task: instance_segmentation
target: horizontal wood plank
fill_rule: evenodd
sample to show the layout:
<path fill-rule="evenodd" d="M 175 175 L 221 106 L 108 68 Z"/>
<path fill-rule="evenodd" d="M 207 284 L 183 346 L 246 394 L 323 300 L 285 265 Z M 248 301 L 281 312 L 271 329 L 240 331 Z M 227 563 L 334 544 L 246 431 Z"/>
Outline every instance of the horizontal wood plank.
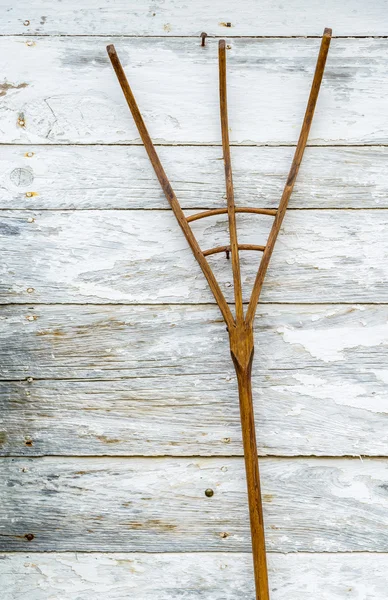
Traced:
<path fill-rule="evenodd" d="M 171 211 L 112 211 L 2 211 L 0 218 L 0 249 L 4 258 L 1 274 L 1 303 L 11 302 L 184 303 L 214 302 L 211 292 Z M 364 211 L 310 211 L 290 211 L 285 218 L 263 288 L 262 301 L 270 302 L 387 302 L 386 283 L 388 277 L 388 212 L 384 210 Z M 203 250 L 228 243 L 229 237 L 226 215 L 195 221 L 191 226 Z M 273 216 L 251 215 L 238 215 L 239 243 L 265 245 L 273 220 Z M 208 257 L 228 301 L 233 301 L 231 264 L 222 253 Z M 244 286 L 244 298 L 248 300 L 261 257 L 261 252 L 241 252 L 242 277 Z"/>
<path fill-rule="evenodd" d="M 42 306 L 4 306 L 1 315 L 2 395 L 2 449 L 3 453 L 30 454 L 241 454 L 241 447 L 236 384 L 225 327 L 215 306 Z M 260 453 L 275 454 L 357 454 L 388 455 L 387 416 L 388 306 L 324 306 L 260 305 L 256 322 L 256 349 L 253 369 L 256 412 Z"/>
<path fill-rule="evenodd" d="M 205 553 L 201 552 L 182 554 L 137 554 L 33 553 L 16 553 L 0 555 L 0 575 L 4 584 L 3 600 L 13 600 L 27 597 L 31 600 L 46 600 L 50 598 L 64 598 L 68 600 L 89 600 L 92 593 L 94 600 L 127 600 L 129 594 L 136 600 L 206 600 L 251 600 L 254 596 L 251 556 L 240 553 Z M 319 593 L 319 600 L 347 600 L 352 597 L 373 600 L 386 600 L 386 590 L 388 585 L 387 564 L 388 556 L 383 554 L 358 553 L 354 554 L 291 554 L 287 555 L 272 553 L 268 557 L 270 589 L 272 600 L 310 600 Z"/>
<path fill-rule="evenodd" d="M 45 380 L 0 383 L 0 408 L 2 416 L 0 438 L 0 454 L 32 456 L 47 455 L 203 455 L 243 455 L 237 386 L 234 375 L 209 374 L 134 378 L 113 381 Z M 380 369 L 362 368 L 361 356 L 357 355 L 341 366 L 332 364 L 318 368 L 298 367 L 296 355 L 291 366 L 284 370 L 271 370 L 264 375 L 262 366 L 256 360 L 254 369 L 261 374 L 252 378 L 259 453 L 284 456 L 315 455 L 333 456 L 348 455 L 388 456 L 388 404 L 386 356 L 381 357 Z M 362 359 L 372 359 L 372 352 Z"/>
<path fill-rule="evenodd" d="M 4 551 L 57 551 L 140 551 L 153 552 L 176 551 L 250 551 L 250 537 L 243 458 L 69 458 L 47 457 L 32 459 L 0 459 L 1 493 L 4 503 L 4 510 L 1 516 L 0 549 Z M 388 461 L 380 459 L 286 459 L 262 458 L 261 462 L 262 484 L 267 545 L 270 551 L 290 552 L 301 551 L 329 552 L 350 551 L 370 551 L 387 552 L 386 517 L 388 506 Z M 210 498 L 205 495 L 207 488 L 215 492 Z"/>
<path fill-rule="evenodd" d="M 28 146 L 3 146 L 0 158 L 0 209 L 167 209 L 168 205 L 143 147 L 103 146 Z M 383 146 L 365 146 L 361 147 L 307 147 L 289 208 L 388 208 L 388 179 L 386 171 L 388 148 Z M 183 207 L 188 209 L 225 207 L 225 180 L 221 149 L 217 147 L 162 147 L 158 148 L 161 160 Z M 295 150 L 290 147 L 232 147 L 232 161 L 236 203 L 240 206 L 277 208 Z"/>
<path fill-rule="evenodd" d="M 35 378 L 64 379 L 68 378 L 113 379 L 128 377 L 152 377 L 164 375 L 206 374 L 235 375 L 229 353 L 228 336 L 216 306 L 124 306 L 33 305 L 1 307 L 1 347 L 2 357 L 1 380 L 18 380 L 30 377 Z M 322 372 L 326 369 L 332 372 L 355 374 L 363 369 L 367 373 L 374 369 L 384 383 L 384 367 L 388 358 L 388 341 L 387 332 L 388 306 L 336 305 L 317 306 L 301 305 L 259 305 L 256 321 L 256 343 L 253 375 L 260 377 L 281 369 Z"/>
<path fill-rule="evenodd" d="M 46 37 L 31 39 L 20 37 L 2 37 L 0 41 L 0 54 L 3 58 L 2 69 L 4 79 L 0 117 L 0 134 L 3 143 L 139 143 L 139 136 L 105 50 L 106 43 L 114 41 L 154 141 L 164 143 L 220 144 L 217 53 L 217 40 L 211 39 L 203 50 L 196 39 L 172 38 L 137 38 L 129 39 L 100 37 Z M 228 41 L 228 89 L 231 144 L 296 144 L 308 97 L 320 43 L 319 39 L 237 39 Z M 337 39 L 332 42 L 321 92 L 309 140 L 311 144 L 386 144 L 388 140 L 388 117 L 385 100 L 388 94 L 385 58 L 388 46 L 388 39 Z"/>
<path fill-rule="evenodd" d="M 165 0 L 162 4 L 149 1 L 138 3 L 117 1 L 104 3 L 100 0 L 84 0 L 80 6 L 74 2 L 55 0 L 38 4 L 22 0 L 16 4 L 10 0 L 2 3 L 3 13 L 0 30 L 0 34 L 91 35 L 99 34 L 143 36 L 164 36 L 199 35 L 204 30 L 210 35 L 293 35 L 321 35 L 324 26 L 334 26 L 336 35 L 386 35 L 384 23 L 387 7 L 386 0 L 376 0 L 366 3 L 361 0 L 344 0 L 340 3 L 330 0 L 322 3 L 300 0 L 279 4 L 264 0 L 259 5 L 253 0 L 237 3 L 232 0 L 214 0 L 210 3 L 202 0 L 192 3 L 183 3 L 178 0 Z"/>

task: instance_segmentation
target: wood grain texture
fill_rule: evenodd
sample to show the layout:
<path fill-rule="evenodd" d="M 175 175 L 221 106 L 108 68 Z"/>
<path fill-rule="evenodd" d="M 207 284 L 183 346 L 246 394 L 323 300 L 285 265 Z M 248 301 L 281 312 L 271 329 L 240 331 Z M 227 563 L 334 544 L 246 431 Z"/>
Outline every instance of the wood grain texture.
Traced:
<path fill-rule="evenodd" d="M 5 380 L 1 387 L 2 452 L 8 454 L 178 454 L 242 454 L 235 374 L 229 356 L 227 332 L 215 306 L 148 306 L 59 306 L 19 307 L 12 306 L 1 309 L 1 378 Z M 355 454 L 388 455 L 387 416 L 388 306 L 290 306 L 260 305 L 256 326 L 256 351 L 253 366 L 253 385 L 260 453 L 291 455 L 307 454 L 330 455 Z"/>
<path fill-rule="evenodd" d="M 0 158 L 0 209 L 170 209 L 142 147 L 104 146 L 28 146 L 3 146 Z M 388 179 L 386 171 L 388 147 L 307 147 L 288 209 L 311 208 L 388 208 Z M 225 208 L 225 188 L 221 149 L 217 147 L 170 147 L 158 147 L 159 155 L 183 209 Z M 277 208 L 294 151 L 291 147 L 233 147 L 231 151 L 236 202 L 237 206 Z"/>
<path fill-rule="evenodd" d="M 199 0 L 194 4 L 173 0 L 169 0 L 159 3 L 148 0 L 140 3 L 126 2 L 119 0 L 104 3 L 100 0 L 84 0 L 81 5 L 71 1 L 63 2 L 56 0 L 52 2 L 42 1 L 38 4 L 22 0 L 16 5 L 9 0 L 2 3 L 3 12 L 0 30 L 0 34 L 88 35 L 177 36 L 199 36 L 203 30 L 210 35 L 259 35 L 321 35 L 323 26 L 335 25 L 335 35 L 387 35 L 383 20 L 387 10 L 386 0 L 375 0 L 371 4 L 357 0 L 345 0 L 339 4 L 333 0 L 322 3 L 316 1 L 298 0 L 282 4 L 275 4 L 268 0 L 261 1 L 259 5 L 253 0 L 245 0 L 237 4 L 232 0 L 213 0 L 210 4 L 204 0 Z M 225 27 L 229 21 L 232 27 Z"/>
<path fill-rule="evenodd" d="M 24 458 L 0 459 L 1 493 L 5 505 L 1 518 L 0 549 L 4 551 L 77 551 L 144 551 L 148 552 L 177 551 L 250 551 L 251 547 L 244 464 L 242 458 L 73 458 L 46 457 L 31 459 Z M 269 551 L 291 552 L 300 551 L 326 552 L 369 551 L 387 552 L 386 517 L 388 506 L 388 461 L 381 459 L 286 459 L 262 458 L 261 473 L 267 545 Z M 205 489 L 214 489 L 213 498 L 205 497 Z"/>
<path fill-rule="evenodd" d="M 209 40 L 204 50 L 195 39 L 173 38 L 147 38 L 115 39 L 103 37 L 76 38 L 66 37 L 29 39 L 20 37 L 2 37 L 0 41 L 1 65 L 5 80 L 0 115 L 0 133 L 3 143 L 139 143 L 139 135 L 126 106 L 105 52 L 106 43 L 114 41 L 154 143 L 220 144 L 220 129 L 218 120 L 214 118 L 218 107 L 216 78 L 217 60 L 217 40 Z M 316 39 L 232 39 L 228 51 L 230 140 L 232 144 L 295 144 L 300 130 L 320 42 Z M 385 105 L 388 88 L 385 59 L 388 43 L 387 39 L 335 39 L 332 44 L 312 130 L 309 139 L 309 144 L 384 144 L 388 143 L 388 117 Z"/>
<path fill-rule="evenodd" d="M 5 259 L 1 269 L 1 303 L 11 302 L 184 303 L 214 302 L 213 296 L 171 211 L 113 211 L 2 211 L 0 218 L 0 249 Z M 262 302 L 386 302 L 388 240 L 387 236 L 388 214 L 385 210 L 364 211 L 293 211 L 286 215 L 263 289 Z M 203 250 L 228 242 L 227 218 L 223 215 L 193 222 L 193 229 Z M 273 216 L 238 214 L 239 242 L 265 245 Z M 223 255 L 214 255 L 208 259 L 228 301 L 234 300 L 230 262 Z M 248 300 L 260 258 L 256 252 L 243 252 L 241 258 L 244 299 Z"/>
<path fill-rule="evenodd" d="M 0 408 L 2 416 L 0 430 L 0 454 L 30 456 L 53 455 L 146 455 L 192 456 L 242 455 L 241 428 L 239 417 L 237 384 L 233 375 L 208 374 L 177 376 L 168 375 L 120 380 L 41 380 L 0 383 Z M 374 369 L 363 367 L 361 352 L 343 365 L 299 368 L 295 358 L 288 370 L 271 370 L 265 375 L 257 360 L 254 366 L 259 375 L 253 377 L 253 393 L 259 454 L 291 456 L 307 455 L 328 456 L 355 455 L 388 456 L 388 406 L 386 356 Z"/>
<path fill-rule="evenodd" d="M 0 575 L 4 584 L 3 600 L 28 599 L 33 600 L 46 600 L 50 598 L 64 598 L 68 600 L 89 600 L 92 593 L 94 600 L 127 600 L 129 595 L 137 600 L 184 600 L 251 600 L 254 594 L 250 556 L 242 553 L 223 553 L 151 554 L 133 553 L 129 554 L 39 553 L 17 553 L 0 555 Z M 388 556 L 383 554 L 358 553 L 354 554 L 282 554 L 270 553 L 268 557 L 270 584 L 273 600 L 311 600 L 312 596 L 323 600 L 347 600 L 351 598 L 367 598 L 371 600 L 385 600 L 388 581 L 386 565 Z"/>
<path fill-rule="evenodd" d="M 234 369 L 229 360 L 228 336 L 216 306 L 76 306 L 3 306 L 1 313 L 2 334 L 1 339 L 2 364 L 1 380 L 19 380 L 27 377 L 57 379 L 75 378 L 112 379 L 190 374 L 199 376 L 205 374 L 234 375 Z M 388 306 L 336 305 L 316 306 L 260 305 L 256 325 L 256 349 L 254 363 L 254 374 L 264 376 L 278 370 L 300 370 L 311 369 L 316 372 L 366 373 L 374 369 L 384 383 L 388 342 L 387 332 Z"/>

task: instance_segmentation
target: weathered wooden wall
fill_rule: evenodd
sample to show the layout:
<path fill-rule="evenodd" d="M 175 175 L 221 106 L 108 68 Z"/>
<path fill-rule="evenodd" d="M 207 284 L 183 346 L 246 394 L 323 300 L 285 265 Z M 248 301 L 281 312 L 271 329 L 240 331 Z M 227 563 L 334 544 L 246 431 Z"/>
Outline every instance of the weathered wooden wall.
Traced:
<path fill-rule="evenodd" d="M 199 600 L 252 600 L 254 596 L 243 460 L 236 385 L 224 323 L 163 197 L 106 56 L 106 43 L 115 43 L 172 183 L 186 211 L 225 206 L 225 196 L 218 110 L 217 38 L 227 36 L 232 155 L 237 204 L 276 208 L 296 143 L 323 27 L 333 26 L 334 35 L 308 148 L 268 274 L 256 322 L 256 348 L 253 381 L 273 600 L 386 600 L 388 585 L 388 231 L 387 2 L 292 0 L 286 3 L 216 0 L 212 2 L 88 0 L 79 4 L 69 1 L 0 1 L 0 60 L 3 76 L 0 86 L 0 217 L 1 277 L 0 579 L 3 600 Z M 192 224 L 204 248 L 226 242 L 225 219 L 215 218 Z M 264 243 L 271 218 L 238 216 L 242 242 Z M 210 258 L 226 295 L 232 297 L 230 265 L 222 256 Z M 248 295 L 259 256 L 247 254 L 242 274 Z M 200 47 L 200 32 L 209 33 L 205 49 Z"/>

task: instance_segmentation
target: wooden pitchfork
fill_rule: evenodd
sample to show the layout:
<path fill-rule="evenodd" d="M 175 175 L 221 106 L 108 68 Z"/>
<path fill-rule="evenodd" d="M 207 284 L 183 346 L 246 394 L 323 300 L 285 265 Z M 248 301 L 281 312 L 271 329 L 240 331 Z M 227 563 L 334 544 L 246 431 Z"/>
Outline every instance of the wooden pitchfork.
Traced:
<path fill-rule="evenodd" d="M 303 155 L 312 121 L 331 39 L 331 29 L 325 28 L 323 35 L 310 94 L 300 135 L 287 181 L 277 210 L 254 208 L 235 208 L 229 141 L 227 107 L 226 76 L 226 47 L 225 40 L 219 41 L 219 88 L 223 155 L 225 170 L 227 201 L 227 208 L 208 210 L 186 218 L 166 175 L 150 137 L 113 44 L 107 47 L 108 54 L 150 160 L 166 197 L 201 269 L 205 276 L 226 323 L 230 341 L 230 349 L 238 380 L 241 421 L 249 507 L 256 594 L 256 600 L 269 600 L 269 593 L 262 505 L 251 383 L 251 373 L 254 348 L 253 325 L 256 310 L 265 275 L 295 182 Z M 192 231 L 190 223 L 198 219 L 219 214 L 228 214 L 230 244 L 202 251 Z M 265 246 L 238 244 L 235 213 L 251 213 L 273 215 L 274 221 Z M 234 287 L 235 309 L 234 317 L 207 260 L 207 256 L 225 251 L 231 255 Z M 247 309 L 244 315 L 239 256 L 239 250 L 256 250 L 263 253 Z"/>

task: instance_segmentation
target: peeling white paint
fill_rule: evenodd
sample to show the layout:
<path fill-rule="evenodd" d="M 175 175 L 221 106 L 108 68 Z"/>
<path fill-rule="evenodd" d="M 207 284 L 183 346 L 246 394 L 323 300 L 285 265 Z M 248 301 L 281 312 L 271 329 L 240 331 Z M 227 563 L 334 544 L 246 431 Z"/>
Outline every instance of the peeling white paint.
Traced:
<path fill-rule="evenodd" d="M 336 328 L 324 330 L 318 329 L 309 329 L 299 330 L 282 327 L 278 328 L 278 333 L 282 334 L 283 338 L 286 343 L 301 345 L 311 356 L 318 358 L 326 362 L 332 362 L 345 360 L 345 350 L 361 347 L 373 347 L 381 345 L 388 345 L 388 323 L 385 324 L 376 326 L 370 326 L 363 328 L 350 327 Z"/>

